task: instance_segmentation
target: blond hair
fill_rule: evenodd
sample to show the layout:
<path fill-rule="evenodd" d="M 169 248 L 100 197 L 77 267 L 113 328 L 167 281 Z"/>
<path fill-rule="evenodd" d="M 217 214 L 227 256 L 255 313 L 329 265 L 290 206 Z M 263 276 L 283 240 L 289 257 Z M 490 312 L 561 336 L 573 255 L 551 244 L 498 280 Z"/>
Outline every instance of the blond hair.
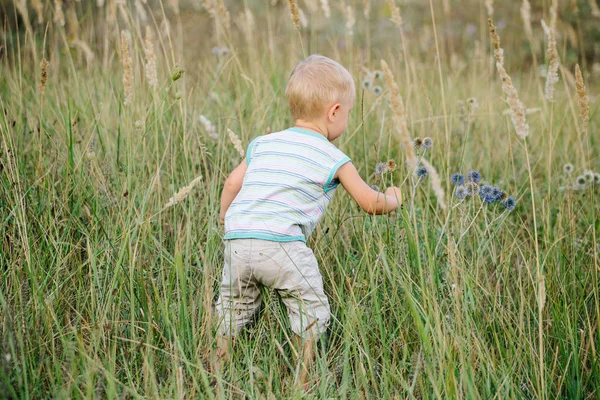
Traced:
<path fill-rule="evenodd" d="M 355 93 L 355 87 L 353 79 L 349 72 L 336 61 L 320 55 L 311 55 L 296 66 L 290 76 L 285 92 L 293 119 L 312 119 L 317 118 L 324 112 L 326 107 L 348 97 L 353 97 Z"/>

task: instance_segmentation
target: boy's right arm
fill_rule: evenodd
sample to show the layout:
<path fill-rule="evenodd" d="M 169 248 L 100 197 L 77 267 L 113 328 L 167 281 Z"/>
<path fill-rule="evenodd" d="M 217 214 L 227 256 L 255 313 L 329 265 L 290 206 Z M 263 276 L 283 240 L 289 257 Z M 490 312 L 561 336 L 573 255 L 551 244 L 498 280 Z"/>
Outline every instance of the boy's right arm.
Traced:
<path fill-rule="evenodd" d="M 386 189 L 385 194 L 373 190 L 360 176 L 354 165 L 350 161 L 340 167 L 336 173 L 335 176 L 360 207 L 366 212 L 370 214 L 381 214 L 388 213 L 398 208 L 402 202 L 401 191 L 396 187 L 390 187 Z"/>

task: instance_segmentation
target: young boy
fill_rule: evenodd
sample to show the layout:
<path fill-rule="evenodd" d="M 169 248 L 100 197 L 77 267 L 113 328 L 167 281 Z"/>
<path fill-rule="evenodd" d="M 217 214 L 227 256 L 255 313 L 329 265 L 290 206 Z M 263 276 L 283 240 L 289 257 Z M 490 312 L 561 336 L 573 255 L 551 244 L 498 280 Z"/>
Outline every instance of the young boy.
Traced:
<path fill-rule="evenodd" d="M 390 213 L 402 203 L 399 188 L 390 187 L 383 194 L 373 190 L 361 178 L 349 158 L 331 143 L 344 132 L 355 98 L 355 86 L 351 74 L 337 62 L 319 55 L 312 55 L 297 65 L 289 78 L 286 93 L 295 126 L 283 131 L 257 137 L 248 146 L 245 160 L 231 172 L 225 183 L 221 198 L 220 221 L 225 224 L 225 259 L 220 296 L 215 307 L 220 318 L 217 341 L 218 367 L 227 355 L 228 344 L 227 337 L 234 337 L 249 322 L 261 303 L 259 286 L 264 285 L 276 289 L 285 304 L 302 366 L 299 383 L 305 390 L 308 368 L 313 358 L 313 346 L 329 325 L 330 309 L 316 258 L 305 242 L 325 212 L 339 182 L 364 211 L 370 214 Z"/>

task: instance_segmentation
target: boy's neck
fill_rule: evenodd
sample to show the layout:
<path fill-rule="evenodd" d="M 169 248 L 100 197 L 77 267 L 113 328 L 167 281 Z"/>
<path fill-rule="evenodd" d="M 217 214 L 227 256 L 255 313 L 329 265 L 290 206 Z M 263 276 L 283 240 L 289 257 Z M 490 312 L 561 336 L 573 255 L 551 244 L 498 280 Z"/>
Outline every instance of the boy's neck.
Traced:
<path fill-rule="evenodd" d="M 323 136 L 328 139 L 328 132 L 325 124 L 320 123 L 316 121 L 308 121 L 300 119 L 295 120 L 295 127 L 312 131 Z"/>

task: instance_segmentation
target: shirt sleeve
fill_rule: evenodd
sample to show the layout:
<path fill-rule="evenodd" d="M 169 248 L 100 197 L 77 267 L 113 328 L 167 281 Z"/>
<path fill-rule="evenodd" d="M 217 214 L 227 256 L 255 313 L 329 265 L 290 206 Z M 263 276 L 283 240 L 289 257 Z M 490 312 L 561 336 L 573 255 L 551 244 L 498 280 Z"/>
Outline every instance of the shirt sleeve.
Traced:
<path fill-rule="evenodd" d="M 335 163 L 331 169 L 329 176 L 324 186 L 324 191 L 326 193 L 336 188 L 340 183 L 338 179 L 333 179 L 336 173 L 340 167 L 348 162 L 351 162 L 351 159 L 342 152 L 338 150 L 339 154 Z"/>
<path fill-rule="evenodd" d="M 257 141 L 260 137 L 260 136 L 252 140 L 248 146 L 246 153 L 246 160 L 247 166 L 250 164 L 253 152 L 254 149 Z"/>

